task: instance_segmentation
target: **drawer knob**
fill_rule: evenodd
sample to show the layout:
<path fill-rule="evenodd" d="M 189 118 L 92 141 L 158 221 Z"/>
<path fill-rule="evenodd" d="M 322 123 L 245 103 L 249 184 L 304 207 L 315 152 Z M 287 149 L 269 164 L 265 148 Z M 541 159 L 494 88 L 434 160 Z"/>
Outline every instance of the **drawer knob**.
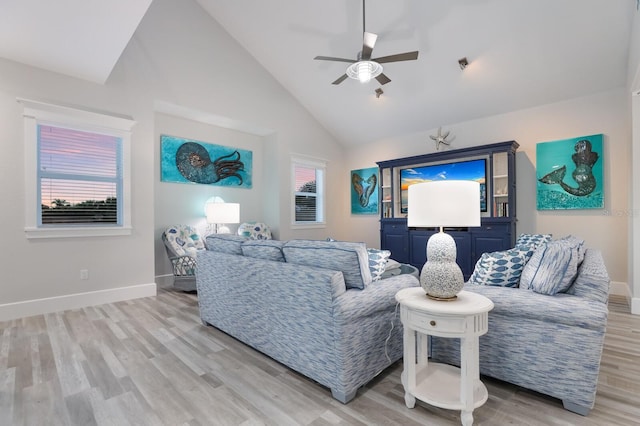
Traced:
<path fill-rule="evenodd" d="M 435 320 L 431 320 L 430 323 L 430 325 L 434 327 L 436 326 L 436 322 Z"/>

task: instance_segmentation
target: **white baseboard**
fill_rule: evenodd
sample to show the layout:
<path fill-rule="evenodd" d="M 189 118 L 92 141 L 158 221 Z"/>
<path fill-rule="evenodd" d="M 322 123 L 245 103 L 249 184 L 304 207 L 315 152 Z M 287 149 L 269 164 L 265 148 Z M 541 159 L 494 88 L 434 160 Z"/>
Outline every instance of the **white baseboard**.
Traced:
<path fill-rule="evenodd" d="M 159 288 L 170 288 L 172 287 L 174 282 L 174 278 L 173 274 L 167 274 L 163 275 L 159 275 L 155 276 L 155 281 Z"/>
<path fill-rule="evenodd" d="M 612 281 L 611 283 L 610 294 L 623 296 L 629 300 L 630 300 L 631 296 L 630 288 L 629 287 L 627 283 L 623 282 L 618 282 Z"/>
<path fill-rule="evenodd" d="M 640 315 L 640 297 L 632 297 L 630 288 L 627 283 L 621 282 L 613 282 L 612 280 L 611 285 L 610 294 L 624 296 L 628 303 L 630 308 L 631 313 L 635 315 Z"/>
<path fill-rule="evenodd" d="M 640 315 L 640 297 L 635 297 L 631 299 L 631 313 L 635 315 Z"/>
<path fill-rule="evenodd" d="M 59 296 L 41 299 L 30 300 L 0 305 L 0 321 L 5 321 L 13 319 L 85 307 L 145 297 L 157 296 L 157 287 L 155 283 L 150 283 L 125 287 Z"/>

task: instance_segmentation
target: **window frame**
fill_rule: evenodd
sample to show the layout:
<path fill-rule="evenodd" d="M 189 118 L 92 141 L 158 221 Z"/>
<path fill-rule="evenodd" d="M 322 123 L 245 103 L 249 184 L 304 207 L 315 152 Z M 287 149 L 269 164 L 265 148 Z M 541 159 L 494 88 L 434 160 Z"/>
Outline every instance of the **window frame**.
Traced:
<path fill-rule="evenodd" d="M 24 144 L 25 156 L 25 234 L 28 239 L 37 238 L 56 238 L 131 235 L 132 231 L 131 222 L 131 162 L 130 157 L 131 129 L 137 123 L 128 117 L 25 99 L 17 98 L 18 102 L 23 105 Z M 86 224 L 74 225 L 41 225 L 39 220 L 41 206 L 38 162 L 38 125 L 47 125 L 115 136 L 121 139 L 121 199 L 120 224 L 107 225 L 103 224 L 90 225 Z"/>
<path fill-rule="evenodd" d="M 326 228 L 326 168 L 327 164 L 324 160 L 299 156 L 291 156 L 291 187 L 290 191 L 291 197 L 291 229 L 301 229 Z M 302 222 L 295 220 L 296 194 L 296 166 L 316 169 L 316 221 Z"/>

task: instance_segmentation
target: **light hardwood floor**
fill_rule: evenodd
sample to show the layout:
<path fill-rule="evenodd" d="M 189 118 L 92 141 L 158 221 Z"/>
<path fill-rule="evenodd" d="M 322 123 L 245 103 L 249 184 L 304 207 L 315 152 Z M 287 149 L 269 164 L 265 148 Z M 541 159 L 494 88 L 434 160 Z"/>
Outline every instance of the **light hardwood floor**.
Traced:
<path fill-rule="evenodd" d="M 0 323 L 0 425 L 368 425 L 459 425 L 459 412 L 434 408 L 419 402 L 413 410 L 405 408 L 400 377 L 402 362 L 396 363 L 359 392 L 355 400 L 345 405 L 332 399 L 329 391 L 215 329 L 200 324 L 196 295 L 161 289 L 158 296 L 14 320 Z M 631 315 L 623 300 L 613 297 L 610 303 L 610 313 L 595 408 L 587 418 L 563 410 L 560 401 L 498 381 L 484 378 L 490 394 L 487 404 L 473 411 L 476 425 L 640 425 L 640 317 Z"/>

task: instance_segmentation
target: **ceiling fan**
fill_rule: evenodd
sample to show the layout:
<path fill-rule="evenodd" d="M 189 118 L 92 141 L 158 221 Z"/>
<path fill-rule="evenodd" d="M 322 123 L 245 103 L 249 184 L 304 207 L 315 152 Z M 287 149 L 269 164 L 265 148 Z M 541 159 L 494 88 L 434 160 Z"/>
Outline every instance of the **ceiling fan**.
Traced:
<path fill-rule="evenodd" d="M 383 72 L 383 67 L 379 64 L 403 61 L 416 60 L 418 56 L 418 51 L 407 52 L 393 55 L 375 58 L 371 58 L 373 49 L 377 39 L 378 35 L 366 31 L 365 22 L 365 0 L 363 0 L 363 45 L 362 49 L 358 54 L 355 60 L 351 59 L 323 56 L 317 56 L 313 59 L 319 60 L 345 62 L 350 63 L 345 73 L 331 84 L 338 85 L 348 77 L 359 80 L 364 84 L 374 78 L 382 85 L 389 83 L 391 80 Z"/>

